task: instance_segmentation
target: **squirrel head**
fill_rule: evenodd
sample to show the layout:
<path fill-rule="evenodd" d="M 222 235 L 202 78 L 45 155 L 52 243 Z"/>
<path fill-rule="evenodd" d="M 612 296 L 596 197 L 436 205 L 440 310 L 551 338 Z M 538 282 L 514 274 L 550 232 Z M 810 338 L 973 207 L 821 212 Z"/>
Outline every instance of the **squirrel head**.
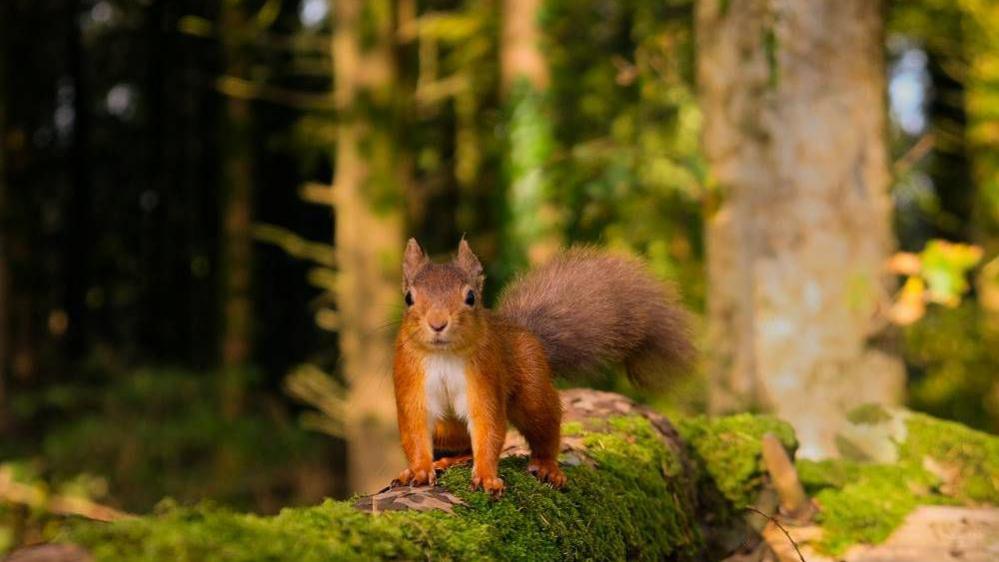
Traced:
<path fill-rule="evenodd" d="M 411 238 L 406 247 L 403 264 L 403 296 L 406 307 L 401 328 L 405 339 L 430 352 L 456 352 L 473 345 L 482 328 L 482 292 L 484 277 L 483 267 L 464 238 L 459 244 L 457 256 L 451 261 L 444 263 L 432 263 L 416 240 Z"/>

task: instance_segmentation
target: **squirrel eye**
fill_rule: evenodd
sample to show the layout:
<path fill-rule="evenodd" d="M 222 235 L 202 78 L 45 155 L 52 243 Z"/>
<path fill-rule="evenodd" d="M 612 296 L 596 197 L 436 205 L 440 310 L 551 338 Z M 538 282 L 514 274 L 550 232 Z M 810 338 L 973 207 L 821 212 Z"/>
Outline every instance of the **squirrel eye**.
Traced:
<path fill-rule="evenodd" d="M 465 301 L 464 301 L 467 306 L 474 306 L 476 301 L 474 292 L 470 289 L 465 296 Z"/>
<path fill-rule="evenodd" d="M 407 306 L 411 306 L 414 304 L 414 300 L 411 291 L 407 291 L 405 295 L 405 302 Z"/>

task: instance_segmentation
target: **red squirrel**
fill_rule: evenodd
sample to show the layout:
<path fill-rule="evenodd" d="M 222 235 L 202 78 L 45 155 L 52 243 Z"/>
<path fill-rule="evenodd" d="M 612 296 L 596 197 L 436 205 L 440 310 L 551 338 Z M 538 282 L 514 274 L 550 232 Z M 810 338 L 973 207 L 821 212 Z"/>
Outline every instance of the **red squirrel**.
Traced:
<path fill-rule="evenodd" d="M 609 363 L 623 363 L 630 379 L 639 386 L 652 386 L 690 365 L 694 356 L 687 314 L 673 295 L 639 261 L 586 248 L 571 248 L 512 282 L 499 299 L 495 311 L 483 307 L 483 267 L 465 240 L 460 241 L 457 257 L 448 263 L 432 263 L 414 238 L 409 240 L 403 262 L 403 291 L 406 307 L 395 345 L 394 384 L 400 435 L 408 466 L 392 484 L 397 485 L 434 485 L 437 471 L 472 460 L 472 489 L 481 489 L 497 497 L 505 490 L 497 466 L 509 422 L 523 435 L 532 451 L 527 470 L 539 480 L 559 489 L 567 480 L 557 461 L 560 448 L 561 403 L 551 378 L 590 371 Z"/>

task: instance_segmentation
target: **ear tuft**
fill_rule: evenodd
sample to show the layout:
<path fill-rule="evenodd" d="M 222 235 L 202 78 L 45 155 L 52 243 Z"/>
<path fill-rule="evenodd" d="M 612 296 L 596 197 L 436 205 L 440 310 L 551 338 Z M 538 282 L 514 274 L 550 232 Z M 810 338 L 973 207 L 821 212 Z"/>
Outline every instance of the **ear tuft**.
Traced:
<path fill-rule="evenodd" d="M 481 291 L 484 280 L 484 271 L 480 261 L 471 249 L 467 241 L 463 237 L 459 244 L 458 253 L 455 264 L 465 272 L 473 283 L 477 291 Z"/>
<path fill-rule="evenodd" d="M 415 238 L 410 238 L 405 249 L 403 264 L 403 290 L 405 291 L 419 272 L 429 261 L 426 255 Z"/>

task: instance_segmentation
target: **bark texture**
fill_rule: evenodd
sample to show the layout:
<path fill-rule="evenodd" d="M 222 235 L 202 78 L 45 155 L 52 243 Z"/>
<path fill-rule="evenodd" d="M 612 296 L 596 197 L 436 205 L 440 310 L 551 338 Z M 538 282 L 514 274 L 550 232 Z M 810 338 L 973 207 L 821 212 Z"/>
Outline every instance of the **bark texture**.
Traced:
<path fill-rule="evenodd" d="M 335 30 L 332 41 L 338 126 L 333 193 L 335 220 L 335 241 L 338 275 L 336 296 L 339 315 L 339 338 L 343 369 L 350 384 L 349 417 L 345 422 L 347 429 L 350 489 L 366 493 L 377 489 L 404 467 L 396 429 L 391 369 L 393 331 L 390 323 L 400 301 L 401 252 L 403 244 L 403 216 L 399 203 L 404 197 L 404 180 L 392 117 L 398 110 L 393 55 L 393 5 L 389 0 L 346 0 L 335 3 Z"/>
<path fill-rule="evenodd" d="M 983 311 L 983 334 L 988 342 L 987 347 L 994 349 L 999 342 L 999 111 L 999 29 L 999 4 L 984 0 L 962 0 L 958 4 L 962 12 L 964 53 L 968 60 L 965 82 L 965 110 L 968 117 L 966 132 L 967 144 L 970 149 L 973 179 L 977 190 L 973 220 L 976 241 L 984 250 L 984 264 L 978 282 L 978 301 Z"/>
<path fill-rule="evenodd" d="M 5 117 L 6 101 L 6 80 L 5 53 L 0 49 L 0 436 L 6 428 L 7 412 L 7 376 L 10 357 L 8 331 L 8 309 L 10 305 L 9 295 L 8 252 L 7 230 L 8 226 L 8 213 L 6 197 L 6 176 L 4 164 L 4 157 L 6 149 L 6 121 Z"/>
<path fill-rule="evenodd" d="M 903 384 L 902 363 L 885 347 L 887 323 L 883 314 L 892 286 L 883 264 L 894 244 L 890 225 L 889 172 L 885 141 L 885 87 L 883 55 L 882 2 L 865 0 L 824 0 L 807 3 L 784 0 L 702 0 L 697 4 L 698 72 L 705 123 L 703 143 L 722 202 L 709 212 L 707 229 L 711 365 L 713 411 L 719 412 L 756 408 L 772 409 L 795 426 L 805 458 L 836 454 L 833 438 L 848 408 L 867 402 L 893 403 L 899 400 Z"/>

